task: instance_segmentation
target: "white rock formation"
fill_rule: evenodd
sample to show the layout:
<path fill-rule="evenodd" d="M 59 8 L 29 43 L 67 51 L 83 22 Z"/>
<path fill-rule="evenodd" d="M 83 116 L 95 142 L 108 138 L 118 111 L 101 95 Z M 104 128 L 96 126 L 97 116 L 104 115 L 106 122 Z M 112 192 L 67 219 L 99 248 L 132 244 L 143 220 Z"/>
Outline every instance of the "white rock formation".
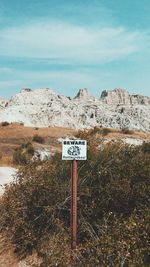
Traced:
<path fill-rule="evenodd" d="M 118 88 L 115 89 L 111 91 L 103 91 L 101 95 L 100 100 L 101 101 L 106 104 L 111 105 L 150 105 L 150 97 L 139 95 L 130 95 L 127 90 L 122 89 Z"/>
<path fill-rule="evenodd" d="M 34 155 L 32 159 L 34 161 L 39 160 L 44 161 L 50 159 L 51 156 L 54 155 L 54 151 L 52 152 L 50 152 L 50 150 L 43 148 L 39 149 L 34 152 Z"/>
<path fill-rule="evenodd" d="M 3 99 L 5 98 L 0 97 L 0 109 L 3 109 L 7 104 L 7 100 Z"/>
<path fill-rule="evenodd" d="M 73 98 L 80 101 L 86 101 L 91 100 L 89 101 L 93 101 L 96 99 L 94 97 L 90 95 L 88 89 L 84 88 L 85 89 L 80 89 L 76 96 Z"/>
<path fill-rule="evenodd" d="M 100 101 L 101 101 L 106 104 L 111 105 L 129 105 L 131 104 L 130 100 L 130 96 L 128 92 L 128 91 L 120 89 L 115 89 L 111 91 L 106 91 L 106 90 L 102 92 L 100 99 Z"/>
<path fill-rule="evenodd" d="M 130 95 L 126 90 L 120 89 L 116 89 L 112 91 L 104 91 L 99 100 L 91 96 L 86 89 L 81 89 L 75 98 L 57 95 L 52 89 L 42 89 L 32 90 L 27 88 L 22 90 L 17 95 L 13 96 L 4 108 L 0 110 L 0 122 L 4 121 L 13 122 L 23 122 L 27 126 L 39 127 L 58 126 L 77 128 L 89 128 L 95 126 L 100 126 L 114 128 L 126 128 L 146 131 L 150 131 L 150 97 L 135 95 Z"/>
<path fill-rule="evenodd" d="M 123 143 L 130 145 L 139 146 L 137 145 L 142 145 L 145 140 L 141 139 L 132 138 L 128 137 L 127 137 L 123 139 L 122 138 Z"/>

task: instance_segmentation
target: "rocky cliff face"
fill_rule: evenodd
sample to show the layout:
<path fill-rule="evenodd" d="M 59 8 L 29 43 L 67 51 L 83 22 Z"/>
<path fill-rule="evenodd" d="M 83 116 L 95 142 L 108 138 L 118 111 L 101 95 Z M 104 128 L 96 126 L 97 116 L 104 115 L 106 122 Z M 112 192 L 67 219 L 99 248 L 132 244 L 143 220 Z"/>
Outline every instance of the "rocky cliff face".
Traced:
<path fill-rule="evenodd" d="M 86 101 L 91 100 L 89 101 L 93 101 L 96 99 L 92 96 L 91 96 L 88 90 L 89 89 L 84 88 L 86 89 L 80 89 L 76 96 L 73 98 L 80 101 Z"/>
<path fill-rule="evenodd" d="M 42 89 L 32 90 L 27 88 L 22 90 L 8 101 L 7 105 L 0 110 L 0 121 L 17 122 L 22 122 L 28 126 L 44 127 L 51 126 L 59 126 L 75 128 L 86 128 L 98 126 L 117 128 L 126 128 L 146 131 L 150 131 L 150 98 L 137 95 L 130 95 L 126 90 L 120 89 L 116 89 L 112 91 L 103 91 L 99 100 L 90 95 L 87 89 L 80 89 L 78 93 L 74 98 L 58 95 L 52 89 Z"/>
<path fill-rule="evenodd" d="M 126 90 L 120 89 L 115 89 L 111 91 L 103 91 L 101 95 L 100 100 L 101 101 L 106 104 L 111 105 L 129 105 L 131 104 L 130 100 L 130 96 L 128 92 Z"/>
<path fill-rule="evenodd" d="M 118 88 L 111 91 L 103 91 L 101 95 L 100 100 L 101 101 L 106 104 L 111 105 L 150 105 L 150 97 L 143 96 L 139 95 L 130 95 L 127 90 L 122 89 Z"/>

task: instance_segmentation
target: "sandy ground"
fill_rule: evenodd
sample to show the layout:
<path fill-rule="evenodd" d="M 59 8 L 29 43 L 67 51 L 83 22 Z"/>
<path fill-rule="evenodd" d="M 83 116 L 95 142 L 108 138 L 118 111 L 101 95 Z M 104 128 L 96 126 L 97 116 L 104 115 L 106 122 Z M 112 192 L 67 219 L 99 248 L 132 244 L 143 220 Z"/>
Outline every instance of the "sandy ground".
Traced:
<path fill-rule="evenodd" d="M 15 168 L 9 167 L 0 167 L 0 195 L 2 195 L 4 191 L 4 185 L 11 182 L 12 181 L 15 174 L 17 170 Z"/>

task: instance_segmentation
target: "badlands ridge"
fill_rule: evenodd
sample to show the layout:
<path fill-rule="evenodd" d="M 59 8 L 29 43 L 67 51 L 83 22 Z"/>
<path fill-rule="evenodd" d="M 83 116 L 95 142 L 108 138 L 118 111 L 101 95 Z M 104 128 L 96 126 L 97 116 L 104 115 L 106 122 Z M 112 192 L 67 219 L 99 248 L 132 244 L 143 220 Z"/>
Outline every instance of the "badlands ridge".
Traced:
<path fill-rule="evenodd" d="M 126 128 L 135 130 L 150 131 L 150 97 L 138 95 L 130 95 L 125 89 L 115 89 L 111 91 L 103 91 L 99 99 L 97 99 L 89 94 L 88 89 L 80 89 L 76 96 L 72 98 L 56 94 L 52 89 L 42 89 L 32 90 L 27 88 L 22 90 L 8 101 L 7 101 L 0 97 L 0 122 L 6 121 L 9 122 L 15 122 L 24 123 L 25 126 L 38 127 L 59 126 L 79 129 L 80 128 L 88 128 L 96 126 L 114 128 Z"/>

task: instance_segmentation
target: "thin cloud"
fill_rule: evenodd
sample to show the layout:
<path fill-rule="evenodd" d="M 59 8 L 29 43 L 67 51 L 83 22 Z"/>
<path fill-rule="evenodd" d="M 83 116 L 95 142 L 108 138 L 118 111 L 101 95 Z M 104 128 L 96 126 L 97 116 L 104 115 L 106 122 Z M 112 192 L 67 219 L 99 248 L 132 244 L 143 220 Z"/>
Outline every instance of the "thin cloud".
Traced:
<path fill-rule="evenodd" d="M 64 62 L 69 62 L 81 64 L 92 64 L 103 63 L 123 58 L 142 49 L 146 38 L 144 34 L 137 31 L 132 32 L 122 27 L 111 27 L 91 28 L 83 26 L 77 26 L 65 23 L 56 22 L 36 23 L 23 25 L 16 27 L 11 27 L 0 31 L 0 54 L 3 55 L 19 57 L 48 58 L 55 58 Z"/>
<path fill-rule="evenodd" d="M 2 75 L 7 74 L 5 75 L 13 74 L 14 73 L 14 69 L 6 67 L 0 67 L 0 74 Z"/>

